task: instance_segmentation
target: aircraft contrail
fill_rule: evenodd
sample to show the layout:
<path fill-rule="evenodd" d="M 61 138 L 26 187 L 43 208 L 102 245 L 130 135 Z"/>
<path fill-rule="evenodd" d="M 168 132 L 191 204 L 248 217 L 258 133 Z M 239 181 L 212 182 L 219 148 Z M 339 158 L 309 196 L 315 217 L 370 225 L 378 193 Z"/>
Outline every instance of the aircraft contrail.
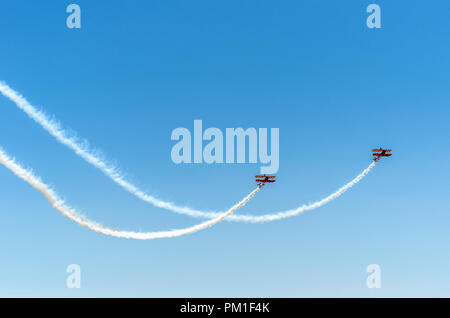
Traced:
<path fill-rule="evenodd" d="M 6 97 L 15 103 L 16 106 L 23 111 L 49 133 L 57 139 L 57 141 L 73 150 L 79 156 L 87 162 L 100 170 L 115 183 L 138 198 L 155 206 L 161 208 L 177 213 L 199 218 L 215 218 L 227 212 L 203 211 L 184 206 L 180 206 L 170 202 L 164 201 L 146 193 L 135 185 L 128 181 L 119 173 L 119 169 L 113 165 L 108 163 L 93 151 L 89 147 L 88 142 L 84 140 L 80 141 L 74 136 L 70 136 L 61 126 L 56 120 L 52 119 L 42 111 L 38 110 L 32 105 L 21 95 L 8 86 L 5 82 L 0 82 L 0 92 Z M 312 204 L 304 205 L 294 209 L 276 213 L 257 216 L 253 215 L 231 215 L 224 220 L 231 221 L 253 223 L 269 222 L 294 216 L 306 211 L 320 207 L 338 197 L 362 179 L 376 164 L 373 163 L 354 179 L 327 197 Z"/>
<path fill-rule="evenodd" d="M 260 189 L 259 187 L 254 190 L 240 202 L 235 205 L 226 212 L 218 217 L 194 226 L 182 229 L 178 229 L 166 231 L 150 232 L 138 232 L 118 230 L 106 227 L 94 221 L 92 221 L 79 214 L 76 210 L 66 205 L 64 201 L 46 184 L 41 181 L 32 171 L 24 168 L 13 159 L 0 147 L 0 163 L 13 172 L 17 176 L 28 183 L 33 187 L 42 193 L 52 206 L 64 216 L 80 225 L 98 233 L 119 238 L 124 238 L 146 240 L 161 238 L 171 238 L 193 233 L 214 225 L 220 222 L 246 204 Z"/>

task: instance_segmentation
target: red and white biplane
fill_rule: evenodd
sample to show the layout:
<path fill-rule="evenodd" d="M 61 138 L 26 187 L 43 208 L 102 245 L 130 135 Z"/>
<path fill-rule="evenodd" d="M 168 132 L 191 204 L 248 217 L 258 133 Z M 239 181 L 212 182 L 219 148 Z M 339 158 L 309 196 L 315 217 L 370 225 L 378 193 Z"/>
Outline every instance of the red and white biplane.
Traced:
<path fill-rule="evenodd" d="M 275 177 L 276 176 L 268 176 L 264 174 L 265 175 L 259 175 L 255 176 L 256 180 L 257 184 L 258 182 L 258 187 L 261 188 L 267 183 L 272 183 L 276 182 Z"/>
<path fill-rule="evenodd" d="M 389 149 L 384 149 L 380 147 L 379 149 L 372 149 L 373 154 L 374 158 L 372 159 L 376 162 L 379 161 L 381 157 L 389 157 L 392 155 L 391 152 L 393 150 Z"/>

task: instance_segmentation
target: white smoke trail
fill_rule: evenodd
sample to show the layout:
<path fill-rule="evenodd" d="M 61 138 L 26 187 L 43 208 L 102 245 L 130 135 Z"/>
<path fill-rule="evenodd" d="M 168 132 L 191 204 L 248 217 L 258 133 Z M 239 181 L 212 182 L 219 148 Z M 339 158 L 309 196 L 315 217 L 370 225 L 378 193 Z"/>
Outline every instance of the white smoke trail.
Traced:
<path fill-rule="evenodd" d="M 296 209 L 276 213 L 272 214 L 267 214 L 259 216 L 247 215 L 231 215 L 230 218 L 233 217 L 232 221 L 241 221 L 251 223 L 259 223 L 270 222 L 287 218 L 295 216 L 304 212 L 318 208 L 326 204 L 340 196 L 346 191 L 360 181 L 363 177 L 369 173 L 371 169 L 375 166 L 376 162 L 374 162 L 354 179 L 339 189 L 335 192 L 323 199 L 315 202 L 311 204 L 301 206 Z M 213 217 L 217 216 L 217 213 L 208 214 L 208 217 Z"/>
<path fill-rule="evenodd" d="M 73 150 L 79 156 L 87 162 L 100 170 L 113 181 L 132 194 L 142 200 L 160 208 L 166 209 L 170 211 L 195 217 L 204 217 L 204 212 L 186 207 L 182 207 L 156 198 L 139 189 L 139 188 L 123 178 L 116 167 L 108 163 L 90 150 L 87 141 L 80 141 L 75 137 L 68 134 L 57 121 L 47 116 L 44 112 L 37 109 L 32 105 L 21 95 L 8 86 L 5 82 L 0 82 L 0 92 L 6 97 L 15 103 L 17 107 L 23 111 L 32 119 L 50 134 L 57 139 L 57 141 Z"/>
<path fill-rule="evenodd" d="M 193 233 L 214 225 L 220 222 L 246 204 L 261 188 L 256 188 L 246 197 L 223 214 L 218 217 L 197 225 L 191 227 L 166 231 L 152 232 L 138 232 L 118 230 L 106 227 L 98 223 L 85 218 L 72 208 L 66 205 L 50 187 L 41 181 L 39 177 L 35 176 L 33 172 L 22 167 L 13 159 L 0 147 L 0 163 L 13 172 L 14 174 L 28 183 L 43 194 L 52 206 L 64 216 L 80 225 L 98 233 L 119 238 L 124 238 L 146 240 L 161 238 L 171 238 Z"/>
<path fill-rule="evenodd" d="M 22 96 L 11 88 L 5 82 L 0 82 L 0 92 L 6 97 L 15 103 L 18 108 L 22 110 L 62 144 L 68 147 L 87 162 L 100 170 L 115 183 L 138 198 L 155 206 L 161 208 L 177 213 L 200 218 L 216 218 L 226 212 L 202 211 L 187 207 L 179 206 L 173 203 L 164 201 L 156 198 L 146 193 L 125 179 L 118 171 L 116 167 L 108 163 L 93 152 L 89 147 L 87 141 L 79 142 L 76 137 L 71 136 L 63 129 L 59 123 L 51 119 L 43 112 L 37 109 L 32 105 Z M 334 193 L 324 199 L 308 205 L 304 205 L 296 209 L 271 214 L 267 214 L 259 216 L 247 215 L 231 215 L 224 220 L 228 221 L 234 221 L 252 223 L 268 222 L 294 216 L 308 210 L 311 210 L 319 207 L 338 197 L 358 182 L 376 165 L 373 163 L 365 170 L 353 180 Z"/>

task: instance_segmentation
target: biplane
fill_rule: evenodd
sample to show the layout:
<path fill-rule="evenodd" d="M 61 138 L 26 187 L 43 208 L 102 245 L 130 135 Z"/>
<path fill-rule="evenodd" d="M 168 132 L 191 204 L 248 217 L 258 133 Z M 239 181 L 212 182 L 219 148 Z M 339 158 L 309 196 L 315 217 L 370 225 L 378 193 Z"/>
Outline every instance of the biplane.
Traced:
<path fill-rule="evenodd" d="M 256 180 L 257 184 L 258 182 L 258 187 L 261 188 L 267 183 L 272 183 L 276 182 L 275 177 L 276 176 L 268 176 L 264 174 L 265 175 L 259 175 L 255 176 Z"/>
<path fill-rule="evenodd" d="M 392 155 L 391 152 L 393 150 L 389 149 L 384 149 L 380 147 L 379 149 L 372 149 L 373 154 L 374 158 L 372 159 L 376 162 L 379 161 L 381 157 L 389 157 Z"/>

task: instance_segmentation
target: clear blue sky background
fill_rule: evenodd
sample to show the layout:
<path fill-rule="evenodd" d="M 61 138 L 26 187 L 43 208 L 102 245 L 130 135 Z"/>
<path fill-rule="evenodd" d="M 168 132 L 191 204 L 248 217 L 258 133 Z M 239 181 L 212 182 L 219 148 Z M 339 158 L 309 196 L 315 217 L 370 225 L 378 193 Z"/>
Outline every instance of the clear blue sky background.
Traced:
<path fill-rule="evenodd" d="M 280 127 L 280 168 L 277 183 L 265 189 L 239 213 L 260 214 L 293 208 L 324 197 L 353 178 L 371 163 L 370 148 L 381 146 L 393 148 L 393 157 L 380 163 L 360 184 L 327 206 L 287 220 L 260 225 L 225 222 L 196 234 L 167 240 L 137 241 L 100 236 L 60 216 L 38 192 L 0 166 L 0 296 L 170 296 L 349 296 L 368 297 L 391 296 L 450 296 L 450 245 L 449 161 L 450 40 L 449 1 L 376 1 L 382 8 L 382 30 L 368 29 L 365 24 L 368 1 L 138 1 L 76 1 L 82 8 L 82 30 L 70 30 L 65 25 L 67 1 L 3 1 L 0 7 L 0 78 L 86 139 L 125 171 L 131 180 L 160 198 L 198 208 L 222 210 L 232 205 L 255 187 L 253 178 L 260 165 L 175 165 L 170 158 L 170 132 L 177 127 L 192 128 L 194 119 L 202 119 L 205 127 Z M 141 203 L 58 143 L 2 96 L 0 100 L 0 145 L 58 190 L 68 202 L 96 221 L 121 228 L 150 231 L 184 227 L 200 222 Z M 74 262 L 82 268 L 82 289 L 66 289 L 66 267 Z M 366 288 L 366 266 L 375 263 L 382 267 L 382 289 Z"/>

